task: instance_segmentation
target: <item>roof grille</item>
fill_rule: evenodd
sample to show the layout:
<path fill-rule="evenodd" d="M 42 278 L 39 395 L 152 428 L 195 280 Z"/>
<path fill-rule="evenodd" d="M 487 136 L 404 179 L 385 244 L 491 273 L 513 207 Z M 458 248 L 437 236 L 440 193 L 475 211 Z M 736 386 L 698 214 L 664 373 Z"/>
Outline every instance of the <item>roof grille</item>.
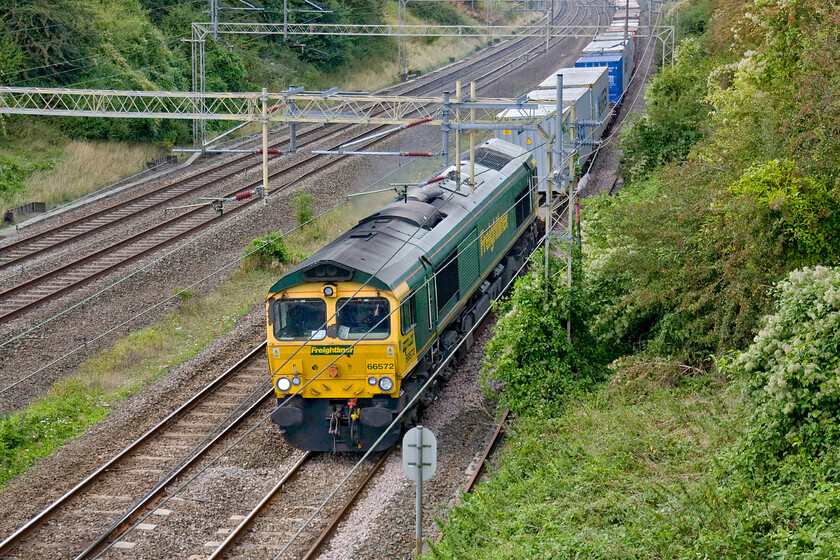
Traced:
<path fill-rule="evenodd" d="M 487 167 L 497 170 L 500 170 L 511 161 L 513 158 L 500 152 L 479 146 L 475 151 L 476 162 Z"/>

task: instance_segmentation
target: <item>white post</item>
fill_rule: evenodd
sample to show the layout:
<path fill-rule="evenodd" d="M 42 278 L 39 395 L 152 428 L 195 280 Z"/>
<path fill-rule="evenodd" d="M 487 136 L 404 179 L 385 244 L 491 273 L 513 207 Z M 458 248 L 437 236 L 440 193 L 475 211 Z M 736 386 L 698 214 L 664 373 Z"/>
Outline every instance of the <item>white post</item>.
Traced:
<path fill-rule="evenodd" d="M 470 133 L 470 193 L 474 195 L 475 181 L 475 130 L 471 128 Z M 470 90 L 471 102 L 474 102 L 476 97 L 476 86 L 475 82 L 471 82 Z M 474 125 L 475 117 L 475 109 L 471 109 L 470 122 Z"/>
<path fill-rule="evenodd" d="M 211 17 L 212 35 L 214 41 L 218 41 L 218 0 L 211 0 Z"/>
<path fill-rule="evenodd" d="M 268 105 L 267 88 L 263 88 L 261 100 L 262 102 L 262 161 L 263 183 L 263 205 L 267 204 L 268 186 Z"/>
<path fill-rule="evenodd" d="M 422 555 L 422 493 L 423 471 L 424 458 L 423 457 L 423 430 L 422 426 L 418 426 L 416 432 L 416 442 L 418 453 L 418 471 L 416 493 L 416 552 L 417 556 Z"/>
<path fill-rule="evenodd" d="M 461 181 L 461 170 L 460 153 L 461 149 L 460 142 L 460 129 L 456 129 L 455 134 L 455 156 L 456 166 L 455 171 L 456 189 L 460 187 Z M 456 97 L 459 104 L 462 100 L 462 86 L 461 81 L 456 81 Z M 455 119 L 459 122 L 459 111 L 456 109 Z"/>

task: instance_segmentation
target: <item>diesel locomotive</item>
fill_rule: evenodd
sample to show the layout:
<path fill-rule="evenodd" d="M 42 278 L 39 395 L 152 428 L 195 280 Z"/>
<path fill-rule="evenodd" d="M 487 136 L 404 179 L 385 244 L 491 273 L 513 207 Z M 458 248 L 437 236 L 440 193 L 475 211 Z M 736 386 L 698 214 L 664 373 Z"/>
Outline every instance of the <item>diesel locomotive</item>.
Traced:
<path fill-rule="evenodd" d="M 537 172 L 534 157 L 522 148 L 494 138 L 475 149 L 475 186 L 455 181 L 455 166 L 442 170 L 435 178 L 413 187 L 298 265 L 272 286 L 266 300 L 268 357 L 278 404 L 270 416 L 287 441 L 297 448 L 316 451 L 365 451 L 371 448 L 419 391 L 519 269 L 537 242 Z M 397 442 L 402 427 L 397 422 L 375 448 L 385 450 Z M 428 405 L 436 389 L 432 383 L 420 400 Z M 402 425 L 416 421 L 416 408 L 405 415 Z"/>

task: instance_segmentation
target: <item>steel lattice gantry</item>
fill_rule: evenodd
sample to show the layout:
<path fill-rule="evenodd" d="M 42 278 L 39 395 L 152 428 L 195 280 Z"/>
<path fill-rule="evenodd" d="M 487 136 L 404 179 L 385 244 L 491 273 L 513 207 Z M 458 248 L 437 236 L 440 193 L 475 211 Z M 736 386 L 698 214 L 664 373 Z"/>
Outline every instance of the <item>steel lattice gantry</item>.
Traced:
<path fill-rule="evenodd" d="M 290 23 L 286 22 L 270 23 L 199 22 L 193 22 L 190 41 L 192 49 L 192 90 L 203 94 L 206 88 L 205 65 L 205 42 L 208 37 L 228 34 L 239 35 L 298 35 L 311 36 L 316 35 L 349 36 L 391 36 L 403 39 L 407 37 L 427 37 L 432 36 L 493 39 L 498 38 L 519 36 L 534 33 L 545 37 L 546 41 L 551 37 L 591 36 L 597 32 L 598 26 L 579 26 L 572 32 L 542 25 L 499 26 L 489 25 L 419 25 Z M 206 143 L 205 119 L 197 118 L 194 122 L 194 141 L 203 147 Z"/>
<path fill-rule="evenodd" d="M 202 119 L 209 120 L 254 121 L 280 123 L 327 123 L 403 125 L 426 119 L 431 126 L 447 124 L 454 128 L 461 128 L 457 123 L 492 124 L 500 122 L 497 115 L 502 109 L 536 107 L 537 103 L 523 100 L 487 98 L 471 100 L 437 97 L 382 96 L 363 93 L 344 93 L 333 90 L 322 92 L 289 92 L 271 93 L 249 92 L 204 92 L 131 91 L 51 88 L 13 87 L 0 86 L 0 114 L 122 118 Z M 459 109 L 460 119 L 449 113 L 448 109 Z M 475 118 L 468 117 L 470 110 L 475 110 Z"/>
<path fill-rule="evenodd" d="M 288 23 L 284 29 L 284 23 L 232 23 L 218 22 L 217 29 L 219 34 L 268 35 L 306 35 L 363 36 L 454 37 L 469 37 L 486 38 L 523 36 L 529 33 L 545 34 L 546 25 L 522 25 L 516 26 L 494 25 L 408 25 L 386 24 L 333 24 L 311 23 Z M 552 30 L 552 37 L 589 37 L 598 31 L 598 26 L 575 26 L 575 31 Z M 214 32 L 211 23 L 192 23 L 194 40 L 203 40 Z"/>

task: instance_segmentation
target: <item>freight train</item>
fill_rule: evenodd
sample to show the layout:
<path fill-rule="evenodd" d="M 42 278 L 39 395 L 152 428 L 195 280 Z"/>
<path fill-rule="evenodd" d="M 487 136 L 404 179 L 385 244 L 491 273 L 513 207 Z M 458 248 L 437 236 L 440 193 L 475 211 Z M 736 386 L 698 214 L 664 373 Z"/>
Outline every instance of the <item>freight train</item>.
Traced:
<path fill-rule="evenodd" d="M 562 176 L 569 179 L 574 176 L 576 167 L 585 168 L 600 140 L 607 130 L 624 98 L 638 60 L 637 42 L 640 8 L 636 0 L 614 0 L 616 12 L 615 21 L 604 32 L 599 34 L 587 45 L 573 67 L 559 68 L 538 85 L 536 89 L 526 94 L 528 99 L 545 104 L 504 111 L 497 116 L 511 126 L 497 131 L 497 137 L 527 149 L 534 154 L 538 166 L 539 192 L 545 194 L 550 184 L 557 193 L 563 193 L 563 182 L 550 180 L 550 173 L 558 163 L 551 161 L 549 139 L 556 136 L 557 118 L 557 74 L 562 75 L 562 121 L 564 150 L 573 147 L 575 158 L 568 158 L 568 149 L 564 154 L 570 171 Z M 533 121 L 535 117 L 545 120 L 540 130 L 516 130 L 516 125 Z"/>
<path fill-rule="evenodd" d="M 538 238 L 535 159 L 526 150 L 494 138 L 476 148 L 475 185 L 456 183 L 454 165 L 379 210 L 295 267 L 271 288 L 267 298 L 268 355 L 278 406 L 270 416 L 292 446 L 315 451 L 353 451 L 370 449 L 419 391 L 513 277 L 533 249 Z M 397 422 L 375 448 L 387 449 L 397 441 L 402 426 Z M 420 402 L 434 398 L 433 382 Z M 416 408 L 403 421 L 412 423 Z"/>
<path fill-rule="evenodd" d="M 473 343 L 468 333 L 526 261 L 541 234 L 537 211 L 540 190 L 544 192 L 548 174 L 546 144 L 531 131 L 512 133 L 509 129 L 475 149 L 475 185 L 456 181 L 455 166 L 450 166 L 364 219 L 348 231 L 298 265 L 271 287 L 266 300 L 268 356 L 277 404 L 270 418 L 291 445 L 311 451 L 350 451 L 385 450 L 396 444 L 403 426 L 414 423 L 418 410 L 404 411 L 443 362 L 450 357 L 463 337 L 467 337 L 459 352 Z M 574 68 L 560 68 L 528 97 L 547 102 L 526 113 L 506 113 L 502 118 L 533 120 L 534 110 L 547 118 L 547 131 L 552 134 L 556 109 L 556 73 L 564 74 L 563 112 L 564 134 L 577 153 L 577 165 L 585 161 L 603 132 L 614 107 L 620 102 L 635 63 L 635 21 L 627 25 L 631 30 L 627 40 L 610 38 L 605 52 L 589 49 Z M 421 404 L 429 405 L 437 389 L 435 379 L 420 396 Z M 596 38 L 594 42 L 600 49 L 607 37 Z M 392 422 L 404 410 L 403 422 Z"/>

